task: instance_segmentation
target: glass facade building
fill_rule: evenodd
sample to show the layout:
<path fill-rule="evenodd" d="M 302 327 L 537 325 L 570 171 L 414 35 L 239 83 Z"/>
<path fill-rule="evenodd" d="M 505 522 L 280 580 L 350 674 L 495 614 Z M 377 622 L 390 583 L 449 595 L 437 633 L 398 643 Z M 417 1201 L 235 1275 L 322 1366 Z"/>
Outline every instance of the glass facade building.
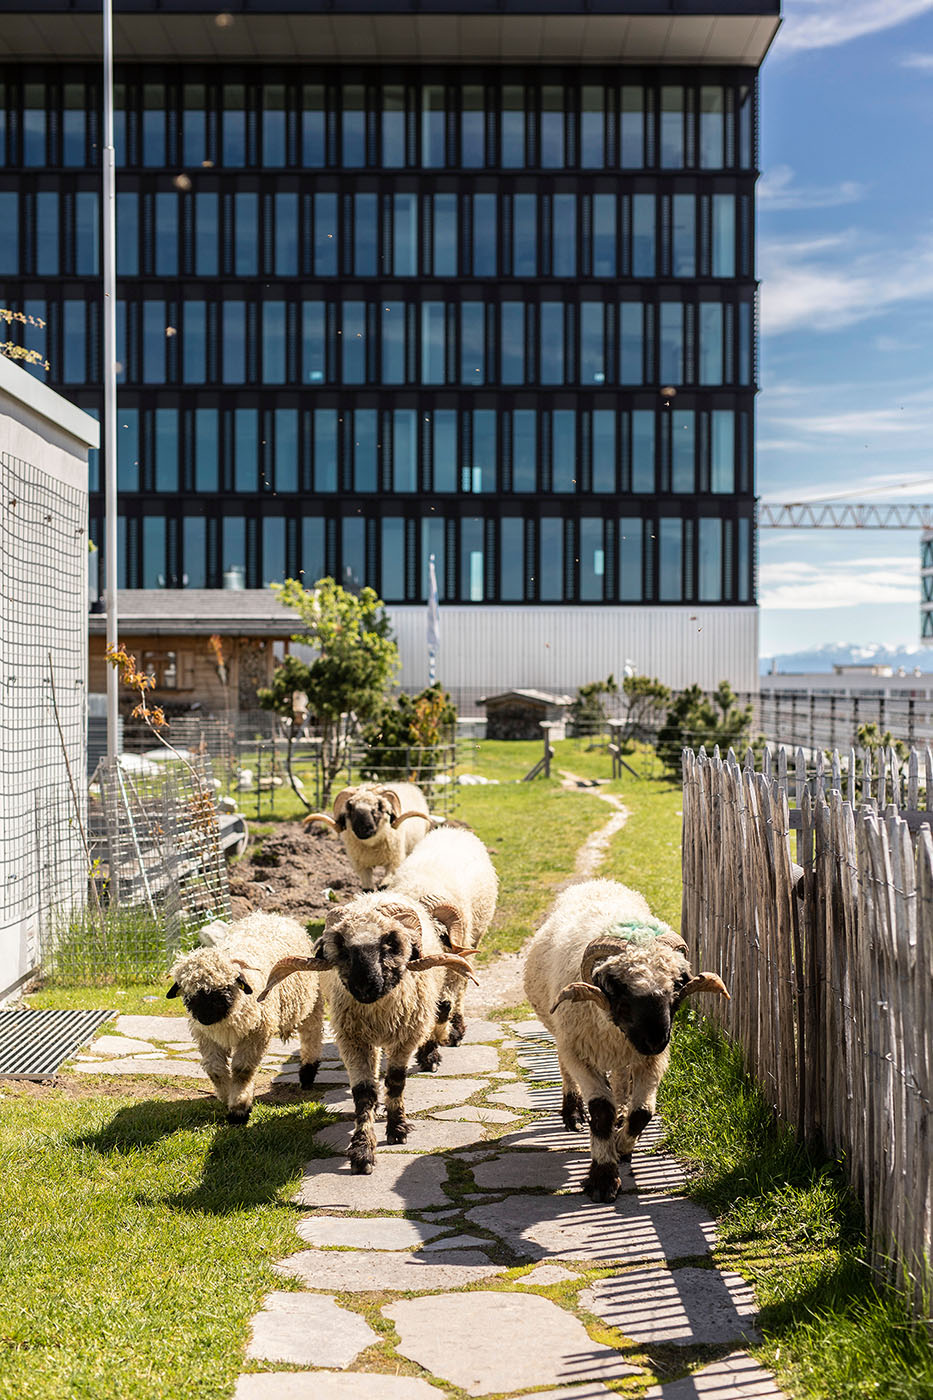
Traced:
<path fill-rule="evenodd" d="M 757 382 L 754 188 L 757 172 L 756 66 L 458 63 L 438 65 L 187 62 L 117 65 L 116 105 L 120 544 L 121 588 L 213 588 L 237 566 L 251 588 L 291 575 L 372 584 L 390 604 L 425 599 L 428 555 L 435 554 L 441 599 L 464 604 L 754 605 L 754 402 Z M 96 66 L 7 64 L 0 79 L 0 291 L 8 337 L 39 351 L 51 368 L 32 370 L 93 414 L 101 411 L 100 206 L 101 97 Z M 102 540 L 102 483 L 92 463 L 92 535 Z"/>

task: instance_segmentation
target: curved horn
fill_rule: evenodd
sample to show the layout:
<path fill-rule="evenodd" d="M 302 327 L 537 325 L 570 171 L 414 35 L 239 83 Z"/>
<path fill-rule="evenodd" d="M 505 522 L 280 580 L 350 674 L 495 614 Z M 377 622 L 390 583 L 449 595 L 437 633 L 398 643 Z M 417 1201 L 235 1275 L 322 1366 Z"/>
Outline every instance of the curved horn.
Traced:
<path fill-rule="evenodd" d="M 592 1001 L 608 1012 L 610 1004 L 608 998 L 602 990 L 588 982 L 573 982 L 564 987 L 551 1009 L 552 1014 L 562 1002 Z"/>
<path fill-rule="evenodd" d="M 447 936 L 446 942 L 448 947 L 452 947 L 455 941 L 462 941 L 464 937 L 464 929 L 462 913 L 452 904 L 445 902 L 432 903 L 430 899 L 422 901 L 428 909 L 432 917 L 443 925 L 446 930 Z"/>
<path fill-rule="evenodd" d="M 428 813 L 417 810 L 409 810 L 391 818 L 390 823 L 393 829 L 397 828 L 400 823 L 410 818 L 419 818 L 433 826 L 435 823 Z"/>
<path fill-rule="evenodd" d="M 581 976 L 583 983 L 591 984 L 595 963 L 603 958 L 614 956 L 622 952 L 624 946 L 620 940 L 608 940 L 603 938 L 591 941 L 584 950 L 581 960 Z"/>
<path fill-rule="evenodd" d="M 350 800 L 357 790 L 357 787 L 348 787 L 339 792 L 333 803 L 334 818 L 338 819 L 343 815 L 344 811 Z"/>
<path fill-rule="evenodd" d="M 426 970 L 435 967 L 446 967 L 457 972 L 477 985 L 479 984 L 468 962 L 462 957 L 452 953 L 432 954 L 408 961 L 407 970 L 412 971 Z"/>
<path fill-rule="evenodd" d="M 397 905 L 386 905 L 379 911 L 388 917 L 397 919 L 402 925 L 419 934 L 423 933 L 423 928 L 420 917 L 416 909 L 404 904 Z"/>
<path fill-rule="evenodd" d="M 397 792 L 393 788 L 381 786 L 377 790 L 379 793 L 388 803 L 393 811 L 393 816 L 390 823 L 395 826 L 398 820 L 403 819 L 401 816 L 402 810 L 401 801 Z"/>
<path fill-rule="evenodd" d="M 302 819 L 302 825 L 307 826 L 316 822 L 321 822 L 327 824 L 332 828 L 337 829 L 337 824 L 333 817 L 328 814 L 322 812 L 320 813 L 313 813 L 309 814 Z"/>
<path fill-rule="evenodd" d="M 680 991 L 674 1001 L 672 1008 L 672 1014 L 686 998 L 705 990 L 714 991 L 731 1001 L 731 996 L 722 980 L 717 974 L 710 972 L 701 972 L 692 978 Z"/>
<path fill-rule="evenodd" d="M 281 959 L 275 963 L 270 973 L 265 988 L 258 994 L 257 1001 L 262 1002 L 279 982 L 296 972 L 302 972 L 309 971 L 320 972 L 332 970 L 333 964 L 324 958 L 312 957 L 291 956 Z"/>

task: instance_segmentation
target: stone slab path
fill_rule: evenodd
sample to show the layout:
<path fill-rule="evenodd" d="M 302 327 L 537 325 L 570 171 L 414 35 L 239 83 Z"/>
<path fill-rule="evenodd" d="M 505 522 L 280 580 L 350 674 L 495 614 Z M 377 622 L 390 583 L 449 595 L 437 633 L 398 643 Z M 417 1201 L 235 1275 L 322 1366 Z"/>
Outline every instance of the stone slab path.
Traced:
<path fill-rule="evenodd" d="M 578 1189 L 588 1161 L 588 1138 L 562 1129 L 554 1045 L 538 1021 L 503 1023 L 485 1019 L 471 1022 L 462 1048 L 444 1050 L 439 1075 L 413 1074 L 405 1094 L 414 1129 L 403 1149 L 379 1145 L 373 1175 L 353 1177 L 343 1154 L 351 1129 L 353 1108 L 334 1043 L 326 1043 L 319 1098 L 337 1120 L 317 1133 L 327 1154 L 308 1163 L 297 1194 L 295 1250 L 275 1266 L 284 1288 L 269 1293 L 255 1316 L 234 1400 L 435 1400 L 450 1393 L 543 1400 L 610 1400 L 617 1380 L 642 1400 L 784 1400 L 773 1379 L 745 1350 L 759 1340 L 753 1292 L 738 1275 L 714 1267 L 715 1221 L 680 1193 L 685 1177 L 677 1161 L 659 1149 L 659 1125 L 648 1126 L 616 1203 L 593 1206 Z M 82 1073 L 199 1076 L 200 1068 L 184 1019 L 121 1015 L 115 1032 L 99 1036 L 72 1066 Z M 295 1072 L 296 1051 L 275 1042 L 263 1066 L 279 1082 Z"/>

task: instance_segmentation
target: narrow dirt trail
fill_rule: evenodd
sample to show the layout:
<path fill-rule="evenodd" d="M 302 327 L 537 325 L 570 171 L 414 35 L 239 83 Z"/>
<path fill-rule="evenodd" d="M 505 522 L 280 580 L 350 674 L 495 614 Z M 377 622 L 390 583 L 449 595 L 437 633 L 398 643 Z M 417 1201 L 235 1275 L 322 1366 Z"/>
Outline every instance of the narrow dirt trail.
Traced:
<path fill-rule="evenodd" d="M 625 826 L 630 813 L 618 797 L 602 792 L 587 781 L 566 770 L 559 770 L 563 788 L 588 792 L 614 809 L 609 819 L 583 842 L 576 853 L 573 875 L 555 889 L 555 895 L 569 885 L 597 877 L 612 838 Z M 466 1011 L 468 1015 L 482 1014 L 504 1007 L 513 1007 L 524 1001 L 523 975 L 525 950 L 525 945 L 515 953 L 506 953 L 482 969 L 480 987 L 469 987 L 466 997 Z"/>

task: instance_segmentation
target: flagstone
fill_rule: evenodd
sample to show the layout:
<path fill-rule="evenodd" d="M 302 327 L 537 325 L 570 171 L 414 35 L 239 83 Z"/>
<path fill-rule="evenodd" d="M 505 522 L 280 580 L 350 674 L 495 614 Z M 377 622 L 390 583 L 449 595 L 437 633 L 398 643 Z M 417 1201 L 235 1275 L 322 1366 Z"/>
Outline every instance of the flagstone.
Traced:
<path fill-rule="evenodd" d="M 400 1251 L 411 1249 L 425 1244 L 443 1232 L 443 1225 L 409 1220 L 398 1217 L 330 1217 L 320 1216 L 300 1221 L 297 1226 L 298 1235 L 314 1247 L 338 1246 L 352 1249 Z"/>
<path fill-rule="evenodd" d="M 761 1340 L 752 1320 L 758 1314 L 752 1289 L 735 1273 L 689 1267 L 676 1269 L 648 1268 L 600 1280 L 581 1294 L 580 1304 L 634 1341 L 687 1346 Z"/>
<path fill-rule="evenodd" d="M 745 1352 L 738 1352 L 721 1359 L 684 1378 L 662 1385 L 654 1385 L 645 1393 L 644 1400 L 784 1400 L 784 1394 L 777 1385 L 772 1374 L 764 1369 Z"/>
<path fill-rule="evenodd" d="M 488 1107 L 484 1105 L 463 1105 L 459 1107 L 434 1111 L 432 1116 L 436 1119 L 462 1121 L 478 1123 L 502 1123 L 515 1121 L 515 1114 L 502 1109 Z"/>
<path fill-rule="evenodd" d="M 181 1059 L 155 1058 L 138 1057 L 116 1059 L 88 1064 L 77 1065 L 75 1072 L 89 1074 L 167 1076 L 193 1077 L 207 1080 L 208 1077 L 200 1064 Z"/>
<path fill-rule="evenodd" d="M 441 1078 L 425 1076 L 411 1079 L 406 1083 L 404 1097 L 406 1108 L 409 1114 L 462 1103 L 484 1087 L 484 1081 L 480 1079 Z M 355 1110 L 352 1097 L 349 1093 L 334 1089 L 323 1096 L 323 1101 L 331 1111 L 340 1114 L 354 1114 Z"/>
<path fill-rule="evenodd" d="M 239 1376 L 232 1400 L 438 1400 L 439 1393 L 436 1388 L 420 1378 L 364 1373 L 335 1372 L 318 1370 L 313 1372 L 268 1372 Z"/>
<path fill-rule="evenodd" d="M 447 1176 L 447 1162 L 438 1156 L 386 1152 L 380 1149 L 376 1153 L 373 1173 L 369 1175 L 353 1175 L 346 1158 L 316 1159 L 307 1164 L 299 1190 L 294 1199 L 304 1206 L 361 1211 L 401 1211 L 434 1205 L 447 1205 L 451 1202 L 442 1188 Z"/>
<path fill-rule="evenodd" d="M 252 1318 L 252 1333 L 246 1354 L 250 1359 L 305 1365 L 347 1368 L 362 1350 L 378 1341 L 379 1337 L 359 1315 L 338 1306 L 334 1300 L 318 1293 L 274 1292 L 263 1299 L 263 1310 Z"/>
<path fill-rule="evenodd" d="M 385 1143 L 385 1125 L 377 1124 L 377 1152 L 431 1152 L 448 1150 L 463 1147 L 476 1141 L 480 1129 L 468 1123 L 440 1122 L 431 1119 L 415 1118 L 411 1120 L 411 1130 L 405 1143 L 395 1146 Z M 348 1146 L 354 1130 L 354 1123 L 343 1121 L 323 1127 L 315 1135 L 316 1141 L 344 1153 Z"/>
<path fill-rule="evenodd" d="M 345 1292 L 367 1292 L 387 1290 L 404 1292 L 459 1288 L 502 1272 L 506 1266 L 493 1264 L 485 1252 L 475 1249 L 406 1253 L 382 1251 L 328 1250 L 309 1249 L 288 1257 L 274 1266 L 278 1274 L 301 1279 L 307 1287 Z"/>
<path fill-rule="evenodd" d="M 508 1243 L 520 1258 L 557 1258 L 626 1263 L 664 1261 L 708 1254 L 715 1241 L 715 1224 L 709 1214 L 691 1202 L 677 1198 L 651 1197 L 643 1200 L 633 1193 L 621 1194 L 612 1205 L 594 1204 L 581 1194 L 555 1196 L 512 1195 L 498 1203 L 483 1204 L 469 1210 L 465 1218 L 472 1224 L 491 1231 Z"/>

